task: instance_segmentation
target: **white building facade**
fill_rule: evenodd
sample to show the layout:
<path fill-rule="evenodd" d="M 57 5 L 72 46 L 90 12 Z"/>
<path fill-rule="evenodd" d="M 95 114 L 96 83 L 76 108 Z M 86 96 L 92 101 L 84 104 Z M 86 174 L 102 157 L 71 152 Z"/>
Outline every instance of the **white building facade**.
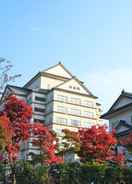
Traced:
<path fill-rule="evenodd" d="M 103 124 L 102 120 L 100 119 L 101 109 L 101 105 L 97 101 L 97 97 L 92 94 L 86 87 L 83 82 L 78 79 L 78 78 L 74 76 L 66 69 L 62 63 L 58 63 L 58 64 L 45 70 L 40 72 L 22 87 L 13 86 L 9 85 L 6 87 L 0 102 L 4 101 L 5 97 L 11 94 L 15 94 L 19 98 L 26 100 L 32 106 L 33 112 L 32 121 L 36 122 L 39 121 L 47 125 L 51 129 L 55 131 L 59 137 L 61 137 L 63 129 L 69 129 L 75 131 L 82 127 L 86 128 L 92 125 Z M 28 143 L 23 149 L 24 153 L 22 157 L 25 158 L 25 155 L 29 154 L 32 149 Z"/>

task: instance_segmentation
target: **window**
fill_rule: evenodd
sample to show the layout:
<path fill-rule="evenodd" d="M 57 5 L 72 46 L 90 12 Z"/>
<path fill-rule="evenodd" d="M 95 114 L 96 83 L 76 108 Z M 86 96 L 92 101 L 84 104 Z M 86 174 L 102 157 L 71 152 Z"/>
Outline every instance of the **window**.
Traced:
<path fill-rule="evenodd" d="M 63 106 L 58 106 L 57 109 L 58 111 L 63 113 L 67 113 L 67 109 Z"/>
<path fill-rule="evenodd" d="M 80 90 L 80 87 L 75 86 L 71 86 L 70 84 L 69 88 L 75 90 Z"/>
<path fill-rule="evenodd" d="M 93 114 L 94 116 L 93 112 L 85 111 L 84 112 L 84 116 L 91 118 L 93 118 Z"/>
<path fill-rule="evenodd" d="M 71 98 L 71 103 L 76 104 L 81 104 L 81 100 L 78 98 Z"/>
<path fill-rule="evenodd" d="M 34 111 L 44 113 L 45 111 L 45 109 L 44 108 L 40 108 L 36 107 L 35 106 Z"/>
<path fill-rule="evenodd" d="M 89 101 L 85 100 L 87 101 L 84 101 L 84 105 L 88 107 L 93 107 L 93 102 Z"/>
<path fill-rule="evenodd" d="M 57 118 L 57 123 L 59 124 L 63 124 L 67 125 L 67 119 L 63 118 Z"/>
<path fill-rule="evenodd" d="M 64 102 L 68 101 L 67 100 L 67 97 L 66 96 L 58 95 L 58 100 Z"/>
<path fill-rule="evenodd" d="M 81 115 L 81 110 L 77 109 L 71 109 L 71 114 L 76 115 Z"/>
<path fill-rule="evenodd" d="M 36 119 L 35 117 L 34 122 L 37 122 L 44 123 L 44 120 L 40 119 Z"/>
<path fill-rule="evenodd" d="M 46 102 L 46 98 L 37 96 L 35 96 L 35 100 L 38 101 L 42 102 Z"/>
<path fill-rule="evenodd" d="M 81 125 L 81 121 L 79 120 L 72 119 L 70 124 L 73 126 L 77 126 L 77 127 Z"/>
<path fill-rule="evenodd" d="M 84 121 L 82 125 L 82 127 L 89 128 L 92 126 L 92 123 L 87 121 Z"/>

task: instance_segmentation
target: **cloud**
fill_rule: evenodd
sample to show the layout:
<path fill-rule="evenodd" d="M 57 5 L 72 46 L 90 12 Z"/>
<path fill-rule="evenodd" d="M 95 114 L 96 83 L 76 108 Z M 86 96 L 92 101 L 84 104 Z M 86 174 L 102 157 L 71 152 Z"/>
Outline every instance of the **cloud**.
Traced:
<path fill-rule="evenodd" d="M 124 89 L 129 92 L 132 92 L 132 83 L 131 85 L 132 77 L 132 72 L 131 68 L 117 68 L 107 71 L 103 71 L 91 73 L 88 75 L 83 76 L 85 80 L 86 81 L 87 81 L 88 88 L 92 90 L 99 98 L 100 103 L 101 102 L 104 112 L 113 104 L 116 99 L 120 94 L 122 90 L 123 89 Z"/>

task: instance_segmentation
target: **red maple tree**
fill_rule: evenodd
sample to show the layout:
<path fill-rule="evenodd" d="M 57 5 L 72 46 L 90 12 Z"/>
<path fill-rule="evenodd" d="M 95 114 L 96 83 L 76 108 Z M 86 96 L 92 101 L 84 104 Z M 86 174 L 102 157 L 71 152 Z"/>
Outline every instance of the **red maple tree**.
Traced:
<path fill-rule="evenodd" d="M 3 108 L 1 113 L 0 114 L 0 124 L 1 136 L 2 134 L 0 141 L 3 142 L 1 145 L 5 144 L 4 148 L 7 154 L 9 163 L 12 169 L 13 181 L 15 181 L 15 169 L 16 161 L 18 157 L 20 150 L 21 144 L 32 139 L 32 143 L 40 148 L 40 151 L 46 156 L 42 157 L 46 160 L 42 160 L 49 164 L 61 162 L 62 160 L 60 157 L 56 156 L 57 142 L 56 136 L 43 124 L 41 123 L 31 123 L 32 109 L 30 105 L 28 104 L 23 100 L 17 98 L 17 97 L 13 95 L 6 98 L 6 99 L 3 105 Z M 0 148 L 0 152 L 2 150 L 1 146 Z"/>
<path fill-rule="evenodd" d="M 40 152 L 42 156 L 42 162 L 50 164 L 55 163 L 59 163 L 63 162 L 63 159 L 60 157 L 56 155 L 56 151 L 58 146 L 58 139 L 57 139 L 55 134 L 54 132 L 49 130 L 48 127 L 42 125 L 44 124 L 41 123 L 36 123 L 32 125 L 33 144 L 33 145 L 37 146 L 40 150 Z"/>
<path fill-rule="evenodd" d="M 4 116 L 0 116 L 0 148 L 1 152 L 5 150 L 6 146 L 11 143 L 12 133 L 12 129 L 9 124 L 10 123 L 8 118 L 7 117 L 3 115 Z"/>
<path fill-rule="evenodd" d="M 47 128 L 44 124 L 37 122 L 39 123 L 31 123 L 32 109 L 30 105 L 28 104 L 23 100 L 19 99 L 16 96 L 12 95 L 14 96 L 9 96 L 5 101 L 3 110 L 1 114 L 1 125 L 10 127 L 11 133 L 10 138 L 8 143 L 6 147 L 7 152 L 9 156 L 9 160 L 12 161 L 17 159 L 21 144 L 24 141 L 28 141 L 31 137 L 32 139 L 33 137 L 32 142 L 34 145 L 39 147 L 45 155 L 47 154 L 46 162 L 48 163 L 57 162 L 61 161 L 62 160 L 58 157 L 57 157 L 55 153 L 57 148 L 57 139 L 54 133 Z M 5 138 L 9 137 L 5 133 Z"/>
<path fill-rule="evenodd" d="M 116 138 L 113 133 L 108 132 L 106 126 L 93 126 L 90 128 L 83 128 L 81 129 L 77 132 L 73 132 L 68 130 L 64 130 L 65 135 L 64 139 L 66 139 L 64 147 L 65 147 L 65 150 L 70 149 L 77 153 L 80 158 L 80 160 L 84 162 L 89 161 L 103 162 L 107 161 L 111 161 L 122 164 L 124 160 L 124 158 L 123 154 L 118 154 L 114 151 L 115 145 L 116 147 L 117 142 Z"/>

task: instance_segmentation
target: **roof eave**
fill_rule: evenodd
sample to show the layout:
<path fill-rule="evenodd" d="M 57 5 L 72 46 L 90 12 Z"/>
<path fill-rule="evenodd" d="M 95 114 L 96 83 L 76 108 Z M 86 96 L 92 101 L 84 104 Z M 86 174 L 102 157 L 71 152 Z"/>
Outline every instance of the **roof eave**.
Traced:
<path fill-rule="evenodd" d="M 113 111 L 109 111 L 101 116 L 101 118 L 108 119 L 110 118 L 108 117 L 115 115 L 115 112 L 117 114 L 118 113 L 122 113 L 120 112 L 125 111 L 131 108 L 132 108 L 132 103 L 130 103 L 128 104 Z"/>
<path fill-rule="evenodd" d="M 32 79 L 28 81 L 23 87 L 25 88 L 29 87 L 30 84 L 32 84 L 32 82 L 39 78 L 41 76 L 41 72 L 39 72 L 32 78 L 30 78 Z"/>

